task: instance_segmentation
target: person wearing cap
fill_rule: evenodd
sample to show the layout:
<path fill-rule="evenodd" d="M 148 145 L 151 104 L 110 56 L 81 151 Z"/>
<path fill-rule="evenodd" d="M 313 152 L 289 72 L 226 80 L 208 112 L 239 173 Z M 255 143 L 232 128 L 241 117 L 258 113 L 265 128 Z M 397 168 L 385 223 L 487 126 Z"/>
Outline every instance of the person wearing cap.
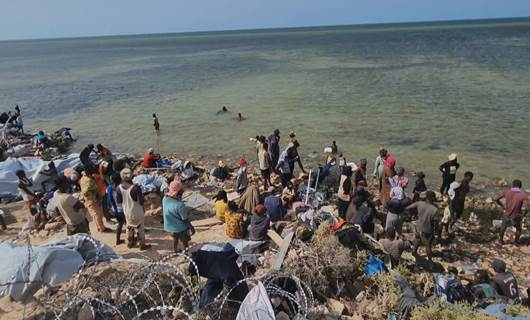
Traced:
<path fill-rule="evenodd" d="M 421 200 L 412 204 L 407 206 L 406 210 L 410 210 L 415 209 L 417 212 L 418 218 L 415 224 L 416 232 L 413 251 L 416 256 L 417 254 L 418 248 L 422 245 L 426 246 L 427 256 L 430 261 L 432 258 L 432 246 L 435 240 L 435 235 L 438 230 L 439 213 L 439 209 L 435 206 L 436 196 L 433 191 L 426 191 L 426 200 Z"/>
<path fill-rule="evenodd" d="M 160 154 L 155 153 L 153 148 L 149 148 L 145 154 L 144 152 L 143 163 L 143 167 L 146 168 L 155 168 L 156 166 L 156 162 L 161 159 L 161 158 Z"/>
<path fill-rule="evenodd" d="M 390 200 L 390 194 L 392 186 L 393 181 L 392 179 L 395 174 L 395 168 L 396 160 L 394 156 L 388 155 L 386 159 L 385 159 L 383 171 L 381 177 L 381 186 L 380 197 L 383 210 L 387 210 L 388 203 Z"/>
<path fill-rule="evenodd" d="M 444 227 L 447 234 L 449 234 L 449 230 L 453 228 L 454 225 L 462 215 L 464 210 L 466 197 L 470 190 L 470 183 L 474 176 L 472 172 L 468 171 L 464 173 L 464 177 L 460 183 L 456 182 L 456 181 L 451 183 L 448 191 L 449 201 L 450 218 L 448 223 L 444 223 Z"/>
<path fill-rule="evenodd" d="M 421 171 L 416 174 L 417 180 L 416 178 L 415 185 L 412 191 L 413 193 L 413 200 L 411 201 L 415 202 L 419 200 L 420 196 L 421 193 L 427 191 L 427 187 L 424 178 L 425 180 L 425 174 Z"/>
<path fill-rule="evenodd" d="M 221 181 L 223 181 L 227 179 L 230 175 L 230 172 L 226 165 L 223 161 L 219 161 L 217 167 L 211 170 L 211 176 L 212 176 Z"/>
<path fill-rule="evenodd" d="M 279 129 L 275 129 L 273 133 L 273 134 L 268 137 L 268 149 L 270 156 L 271 160 L 270 165 L 272 169 L 276 168 L 280 154 L 280 131 Z"/>
<path fill-rule="evenodd" d="M 248 186 L 247 165 L 247 163 L 245 159 L 240 159 L 239 162 L 239 168 L 237 173 L 236 184 L 236 188 L 237 192 L 241 195 L 244 193 Z"/>
<path fill-rule="evenodd" d="M 182 196 L 184 192 L 183 184 L 180 180 L 176 179 L 170 183 L 168 191 L 162 202 L 163 209 L 164 225 L 164 230 L 172 234 L 174 252 L 179 253 L 179 243 L 183 244 L 183 250 L 187 248 L 192 235 L 195 234 L 195 230 L 189 220 L 189 215 L 190 209 L 186 206 L 182 200 Z"/>
<path fill-rule="evenodd" d="M 367 166 L 367 160 L 365 159 L 361 159 L 357 167 L 357 168 L 353 174 L 353 181 L 356 188 L 360 185 L 361 181 L 367 182 L 366 174 Z"/>
<path fill-rule="evenodd" d="M 515 238 L 515 242 L 518 243 L 522 232 L 522 218 L 526 215 L 528 210 L 529 198 L 522 188 L 522 183 L 519 179 L 512 182 L 512 188 L 503 192 L 495 198 L 495 202 L 503 208 L 504 208 L 504 213 L 500 230 L 500 243 L 504 245 L 504 233 L 508 227 L 515 227 L 516 231 Z M 504 198 L 506 203 L 504 205 L 500 200 Z"/>
<path fill-rule="evenodd" d="M 440 193 L 443 195 L 447 193 L 449 189 L 451 183 L 456 180 L 456 173 L 460 165 L 458 162 L 456 153 L 453 153 L 448 156 L 448 161 L 440 165 L 439 169 L 442 173 L 442 184 L 440 188 Z"/>
<path fill-rule="evenodd" d="M 388 154 L 386 149 L 382 147 L 379 150 L 379 154 L 374 163 L 374 167 L 373 176 L 378 184 L 379 186 L 379 191 L 381 191 L 381 179 L 384 167 L 384 163 L 386 159 Z"/>
<path fill-rule="evenodd" d="M 493 285 L 497 292 L 497 293 L 510 299 L 516 302 L 520 302 L 520 297 L 518 285 L 517 281 L 513 273 L 506 271 L 506 262 L 496 259 L 492 261 L 491 266 L 495 273 L 493 280 Z"/>
<path fill-rule="evenodd" d="M 144 225 L 145 227 L 144 197 L 141 188 L 133 183 L 133 176 L 132 172 L 129 168 L 125 168 L 120 173 L 121 182 L 117 189 L 116 203 L 122 205 L 123 210 L 126 220 L 126 229 L 127 247 L 132 248 L 135 244 L 135 233 L 137 233 L 140 250 L 148 250 L 151 246 L 146 244 Z"/>
<path fill-rule="evenodd" d="M 248 228 L 249 234 L 249 240 L 254 241 L 261 241 L 267 239 L 267 232 L 270 226 L 270 218 L 266 214 L 267 208 L 262 204 L 258 204 L 255 208 L 250 218 L 250 223 Z"/>
<path fill-rule="evenodd" d="M 103 210 L 101 204 L 99 190 L 94 176 L 95 173 L 93 168 L 85 168 L 79 181 L 80 189 L 80 199 L 83 203 L 92 217 L 96 224 L 97 230 L 100 232 L 111 232 L 112 230 L 106 227 L 103 221 Z"/>
<path fill-rule="evenodd" d="M 352 168 L 349 166 L 345 166 L 340 177 L 339 185 L 337 195 L 337 205 L 339 217 L 346 220 L 346 211 L 352 199 L 353 192 L 354 190 L 354 186 L 351 178 L 352 176 Z"/>
<path fill-rule="evenodd" d="M 214 199 L 215 201 L 214 208 L 215 206 L 215 214 L 218 219 L 223 222 L 225 221 L 225 215 L 228 210 L 228 201 L 227 194 L 225 190 L 220 190 Z"/>

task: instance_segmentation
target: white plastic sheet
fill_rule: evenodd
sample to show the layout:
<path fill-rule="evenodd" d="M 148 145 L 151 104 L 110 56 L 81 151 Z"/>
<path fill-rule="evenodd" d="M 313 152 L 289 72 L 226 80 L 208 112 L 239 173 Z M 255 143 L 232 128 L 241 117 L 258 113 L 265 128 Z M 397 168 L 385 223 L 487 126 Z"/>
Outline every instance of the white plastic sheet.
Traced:
<path fill-rule="evenodd" d="M 237 316 L 236 320 L 275 320 L 275 313 L 265 288 L 262 283 L 263 282 L 258 282 L 257 286 L 254 287 L 247 295 L 241 305 Z"/>

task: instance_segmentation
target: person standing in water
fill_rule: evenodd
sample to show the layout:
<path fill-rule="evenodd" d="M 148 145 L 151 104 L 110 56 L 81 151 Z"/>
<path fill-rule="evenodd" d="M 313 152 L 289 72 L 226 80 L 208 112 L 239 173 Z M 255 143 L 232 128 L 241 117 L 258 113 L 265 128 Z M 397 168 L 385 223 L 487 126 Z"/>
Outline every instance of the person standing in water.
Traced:
<path fill-rule="evenodd" d="M 457 153 L 453 153 L 448 156 L 448 161 L 442 164 L 439 169 L 442 173 L 442 184 L 440 188 L 440 193 L 443 195 L 447 193 L 451 184 L 456 180 L 456 173 L 460 165 L 457 160 Z"/>
<path fill-rule="evenodd" d="M 156 113 L 154 113 L 152 114 L 153 120 L 153 126 L 155 130 L 156 133 L 159 133 L 160 131 L 160 124 L 157 116 Z"/>

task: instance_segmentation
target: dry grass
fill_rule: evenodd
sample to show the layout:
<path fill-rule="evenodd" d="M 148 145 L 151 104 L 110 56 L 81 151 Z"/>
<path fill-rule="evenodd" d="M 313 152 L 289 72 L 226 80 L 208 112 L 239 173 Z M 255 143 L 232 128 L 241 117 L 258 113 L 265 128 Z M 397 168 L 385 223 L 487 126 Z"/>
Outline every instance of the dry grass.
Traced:
<path fill-rule="evenodd" d="M 432 274 L 427 272 L 413 272 L 408 269 L 405 265 L 401 265 L 396 268 L 396 271 L 400 273 L 407 281 L 411 288 L 415 290 L 417 294 L 421 295 L 422 297 L 426 297 L 430 296 L 434 293 L 434 289 L 435 283 Z"/>
<path fill-rule="evenodd" d="M 388 273 L 380 273 L 369 279 L 371 283 L 366 286 L 367 293 L 364 299 L 357 306 L 355 312 L 363 317 L 363 319 L 386 319 L 390 312 L 395 312 L 399 313 L 399 302 L 401 294 L 399 289 L 392 275 Z"/>
<path fill-rule="evenodd" d="M 508 305 L 506 309 L 506 314 L 510 316 L 525 316 L 530 317 L 530 309 L 522 305 Z"/>
<path fill-rule="evenodd" d="M 411 320 L 497 320 L 497 318 L 474 312 L 472 308 L 469 305 L 463 304 L 450 305 L 447 303 L 438 302 L 433 304 L 415 308 L 411 314 Z"/>

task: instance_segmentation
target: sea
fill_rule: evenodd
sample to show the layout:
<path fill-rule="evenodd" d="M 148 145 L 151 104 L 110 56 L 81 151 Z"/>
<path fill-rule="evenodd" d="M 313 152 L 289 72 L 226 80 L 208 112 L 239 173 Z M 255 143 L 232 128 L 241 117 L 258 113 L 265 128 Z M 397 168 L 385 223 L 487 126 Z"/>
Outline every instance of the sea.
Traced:
<path fill-rule="evenodd" d="M 21 108 L 27 131 L 50 131 L 69 126 L 78 140 L 73 150 L 79 150 L 88 143 L 103 143 L 116 152 L 141 154 L 150 146 L 165 154 L 174 153 L 209 159 L 245 157 L 255 163 L 255 144 L 248 139 L 259 135 L 269 136 L 278 127 L 284 146 L 289 132 L 296 132 L 301 145 L 300 150 L 307 167 L 314 167 L 323 159 L 323 149 L 335 140 L 348 161 L 369 160 L 371 170 L 380 146 L 386 147 L 411 176 L 416 171 L 425 171 L 427 184 L 434 186 L 440 183 L 439 165 L 445 161 L 449 153 L 457 152 L 461 166 L 460 175 L 469 170 L 475 173 L 477 184 L 500 178 L 521 178 L 526 185 L 530 185 L 529 153 L 530 147 L 530 19 L 505 19 L 446 22 L 344 26 L 119 36 L 15 41 L 0 42 L 0 111 L 12 110 L 17 103 Z M 152 113 L 159 115 L 162 133 L 155 134 L 152 125 Z M 241 113 L 245 121 L 236 121 L 236 113 Z M 225 105 L 230 112 L 216 114 Z"/>

